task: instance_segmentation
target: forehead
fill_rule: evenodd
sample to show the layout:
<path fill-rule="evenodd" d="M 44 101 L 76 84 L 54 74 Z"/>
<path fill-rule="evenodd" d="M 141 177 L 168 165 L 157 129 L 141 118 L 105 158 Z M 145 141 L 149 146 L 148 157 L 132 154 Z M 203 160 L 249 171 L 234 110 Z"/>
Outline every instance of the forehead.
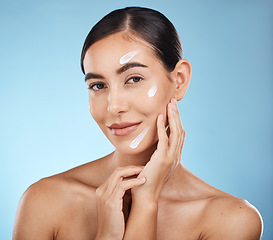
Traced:
<path fill-rule="evenodd" d="M 154 51 L 150 44 L 143 40 L 134 36 L 129 35 L 122 32 L 116 33 L 109 36 L 98 41 L 91 46 L 87 51 L 84 60 L 84 67 L 87 73 L 90 67 L 96 65 L 103 64 L 104 66 L 108 63 L 115 64 L 120 64 L 120 59 L 130 52 L 136 52 L 135 56 L 140 60 L 149 61 L 154 61 L 159 59 L 155 55 Z"/>

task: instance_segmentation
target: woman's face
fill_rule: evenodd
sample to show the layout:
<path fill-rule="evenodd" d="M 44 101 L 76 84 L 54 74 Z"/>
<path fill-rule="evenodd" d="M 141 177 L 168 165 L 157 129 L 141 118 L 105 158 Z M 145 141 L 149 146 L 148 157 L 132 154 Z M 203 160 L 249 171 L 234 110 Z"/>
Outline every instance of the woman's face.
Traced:
<path fill-rule="evenodd" d="M 85 78 L 89 89 L 89 95 L 90 113 L 106 136 L 119 151 L 129 154 L 139 153 L 154 145 L 157 140 L 156 118 L 162 112 L 166 122 L 166 107 L 175 92 L 175 81 L 171 81 L 171 74 L 166 71 L 161 63 L 154 53 L 149 44 L 142 40 L 133 40 L 125 37 L 124 33 L 120 32 L 109 36 L 97 42 L 90 47 L 87 52 L 84 59 Z"/>

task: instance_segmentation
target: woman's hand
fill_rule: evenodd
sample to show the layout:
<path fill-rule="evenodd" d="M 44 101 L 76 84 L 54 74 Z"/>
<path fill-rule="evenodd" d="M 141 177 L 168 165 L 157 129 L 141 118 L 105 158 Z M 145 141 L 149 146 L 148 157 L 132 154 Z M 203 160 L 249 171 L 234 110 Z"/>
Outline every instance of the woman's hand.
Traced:
<path fill-rule="evenodd" d="M 124 240 L 145 239 L 150 240 L 157 239 L 157 229 L 158 201 L 160 193 L 165 183 L 179 163 L 181 158 L 181 154 L 185 136 L 185 132 L 182 126 L 177 106 L 174 98 L 168 105 L 168 117 L 170 134 L 168 136 L 166 132 L 162 114 L 159 115 L 157 120 L 158 136 L 159 140 L 156 150 L 149 161 L 139 175 L 138 178 L 146 177 L 146 183 L 142 186 L 138 186 L 131 189 L 132 199 L 132 205 L 130 215 L 127 222 Z M 143 229 L 140 232 L 139 229 Z"/>
<path fill-rule="evenodd" d="M 97 201 L 98 219 L 98 223 L 97 234 L 95 239 L 102 239 L 121 240 L 123 237 L 125 229 L 124 215 L 122 209 L 123 211 L 123 198 L 125 191 L 134 187 L 139 186 L 145 183 L 145 178 L 134 178 L 128 179 L 128 178 L 139 174 L 144 168 L 140 166 L 127 166 L 117 168 L 112 174 L 107 181 L 96 190 Z"/>
<path fill-rule="evenodd" d="M 176 100 L 172 99 L 168 106 L 167 110 L 168 114 L 169 130 L 170 131 L 169 138 L 166 132 L 162 114 L 159 115 L 157 120 L 158 136 L 159 140 L 158 142 L 157 149 L 154 153 L 149 161 L 141 172 L 138 177 L 141 178 L 145 177 L 146 181 L 145 185 L 138 187 L 132 188 L 132 195 L 133 201 L 143 199 L 152 201 L 157 202 L 162 188 L 165 183 L 169 177 L 178 165 L 180 161 L 185 135 L 185 131 L 183 127 L 181 122 L 177 105 Z"/>

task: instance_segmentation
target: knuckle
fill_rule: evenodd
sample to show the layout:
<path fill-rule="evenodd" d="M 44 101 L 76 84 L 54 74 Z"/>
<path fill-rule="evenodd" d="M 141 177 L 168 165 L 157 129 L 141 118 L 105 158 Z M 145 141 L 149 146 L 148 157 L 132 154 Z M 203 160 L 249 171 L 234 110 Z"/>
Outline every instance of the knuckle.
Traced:
<path fill-rule="evenodd" d="M 175 138 L 179 138 L 181 135 L 180 131 L 178 130 L 176 131 L 174 131 L 174 136 Z"/>
<path fill-rule="evenodd" d="M 183 133 L 181 130 L 181 129 L 178 128 L 177 133 L 180 137 Z"/>
<path fill-rule="evenodd" d="M 101 199 L 103 196 L 103 192 L 101 188 L 102 187 L 98 187 L 96 190 L 96 194 L 97 198 Z"/>
<path fill-rule="evenodd" d="M 121 167 L 117 167 L 114 171 L 115 174 L 117 174 L 121 172 L 122 168 Z"/>
<path fill-rule="evenodd" d="M 128 180 L 126 181 L 122 181 L 118 184 L 117 189 L 122 190 L 124 190 L 126 183 Z"/>
<path fill-rule="evenodd" d="M 114 170 L 117 172 L 119 172 L 124 168 L 122 167 L 118 167 Z"/>
<path fill-rule="evenodd" d="M 120 177 L 122 171 L 122 167 L 118 167 L 114 170 L 113 175 L 115 177 Z"/>
<path fill-rule="evenodd" d="M 162 163 L 165 167 L 169 167 L 173 164 L 174 160 L 172 157 L 167 157 Z"/>

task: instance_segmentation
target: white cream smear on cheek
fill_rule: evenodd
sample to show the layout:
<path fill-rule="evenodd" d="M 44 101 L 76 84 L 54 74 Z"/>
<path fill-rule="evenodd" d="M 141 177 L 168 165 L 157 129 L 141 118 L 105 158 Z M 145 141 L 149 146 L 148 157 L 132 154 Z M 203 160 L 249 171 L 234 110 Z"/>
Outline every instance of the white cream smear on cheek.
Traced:
<path fill-rule="evenodd" d="M 156 94 L 157 90 L 157 84 L 156 86 L 155 82 L 149 90 L 148 93 L 148 97 L 152 97 Z"/>
<path fill-rule="evenodd" d="M 140 143 L 144 138 L 148 131 L 149 131 L 150 127 L 148 127 L 144 129 L 130 144 L 130 147 L 133 149 L 135 149 Z"/>
<path fill-rule="evenodd" d="M 135 51 L 132 51 L 124 55 L 124 56 L 120 58 L 119 63 L 122 64 L 128 63 L 136 54 L 138 54 L 139 51 L 137 50 L 133 50 Z"/>

